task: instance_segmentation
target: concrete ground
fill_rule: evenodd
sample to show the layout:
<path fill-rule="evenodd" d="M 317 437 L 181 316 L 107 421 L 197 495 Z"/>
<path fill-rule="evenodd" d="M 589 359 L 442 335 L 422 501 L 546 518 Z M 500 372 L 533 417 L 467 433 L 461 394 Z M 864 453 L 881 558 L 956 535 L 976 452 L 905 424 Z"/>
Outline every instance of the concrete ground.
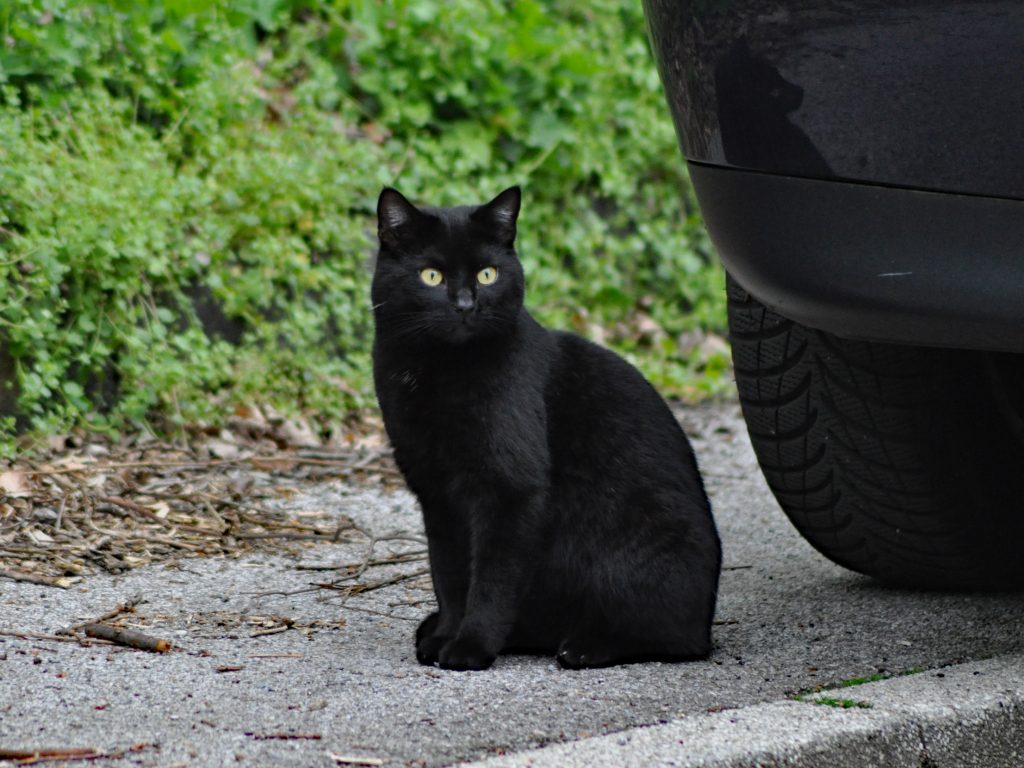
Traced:
<path fill-rule="evenodd" d="M 90 747 L 115 756 L 67 765 L 224 766 L 444 765 L 473 760 L 495 766 L 630 765 L 729 766 L 766 765 L 1024 765 L 1024 597 L 1018 594 L 945 594 L 887 589 L 829 563 L 802 541 L 779 510 L 759 474 L 735 403 L 681 411 L 706 479 L 725 550 L 713 655 L 709 661 L 677 665 L 647 664 L 580 672 L 562 671 L 551 658 L 505 657 L 485 673 L 453 673 L 416 665 L 411 637 L 417 621 L 430 609 L 429 585 L 422 576 L 345 599 L 336 591 L 309 586 L 337 576 L 308 566 L 357 563 L 366 557 L 365 542 L 292 548 L 234 559 L 200 559 L 150 566 L 116 576 L 96 574 L 68 590 L 0 581 L 0 749 Z M 377 534 L 419 532 L 419 515 L 411 496 L 324 482 L 297 486 L 288 506 L 349 515 Z M 171 640 L 177 649 L 165 654 L 33 638 L 99 615 L 139 593 L 145 598 L 131 622 L 144 632 Z M 418 562 L 368 568 L 360 580 L 370 585 L 425 566 Z M 376 555 L 421 550 L 417 542 L 395 538 L 377 543 Z"/>

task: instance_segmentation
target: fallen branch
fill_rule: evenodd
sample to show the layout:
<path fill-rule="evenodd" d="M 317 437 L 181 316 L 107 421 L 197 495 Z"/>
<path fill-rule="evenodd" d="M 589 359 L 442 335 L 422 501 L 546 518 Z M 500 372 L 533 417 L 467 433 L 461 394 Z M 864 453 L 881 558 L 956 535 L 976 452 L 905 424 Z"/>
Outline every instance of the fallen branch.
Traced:
<path fill-rule="evenodd" d="M 156 638 L 134 630 L 120 629 L 105 624 L 94 623 L 86 625 L 82 628 L 87 636 L 107 640 L 122 645 L 142 650 L 164 653 L 171 649 L 171 643 L 166 640 Z"/>

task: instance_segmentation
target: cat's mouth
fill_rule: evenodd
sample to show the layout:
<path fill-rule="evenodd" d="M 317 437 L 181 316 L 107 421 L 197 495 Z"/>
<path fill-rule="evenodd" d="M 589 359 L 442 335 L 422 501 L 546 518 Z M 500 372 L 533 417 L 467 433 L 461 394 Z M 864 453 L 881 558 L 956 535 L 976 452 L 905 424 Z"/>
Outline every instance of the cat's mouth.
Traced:
<path fill-rule="evenodd" d="M 461 312 L 454 316 L 448 324 L 448 330 L 447 337 L 450 342 L 457 343 L 465 342 L 479 336 L 485 325 L 478 311 L 474 310 L 465 312 Z"/>
<path fill-rule="evenodd" d="M 477 324 L 470 317 L 463 316 L 458 318 L 451 324 L 450 337 L 452 341 L 463 341 L 468 339 L 475 333 Z"/>
<path fill-rule="evenodd" d="M 462 327 L 472 327 L 478 323 L 479 313 L 479 307 L 475 305 L 467 309 L 455 309 L 455 325 Z"/>

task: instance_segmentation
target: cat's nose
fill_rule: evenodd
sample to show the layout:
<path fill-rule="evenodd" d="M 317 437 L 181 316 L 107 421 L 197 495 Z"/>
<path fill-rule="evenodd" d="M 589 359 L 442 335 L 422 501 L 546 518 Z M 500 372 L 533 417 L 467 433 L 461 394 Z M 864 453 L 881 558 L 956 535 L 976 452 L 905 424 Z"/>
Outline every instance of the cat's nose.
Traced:
<path fill-rule="evenodd" d="M 475 300 L 470 290 L 463 288 L 458 291 L 455 298 L 454 307 L 459 313 L 467 312 L 475 308 Z"/>

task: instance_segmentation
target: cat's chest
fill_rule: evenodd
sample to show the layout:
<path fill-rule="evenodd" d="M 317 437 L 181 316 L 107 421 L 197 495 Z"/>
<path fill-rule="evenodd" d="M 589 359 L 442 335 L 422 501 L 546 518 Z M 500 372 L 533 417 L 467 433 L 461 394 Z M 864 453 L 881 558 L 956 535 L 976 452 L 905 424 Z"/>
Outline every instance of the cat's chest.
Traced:
<path fill-rule="evenodd" d="M 380 400 L 387 428 L 397 448 L 416 447 L 442 447 L 471 449 L 473 444 L 485 441 L 489 430 L 493 429 L 501 411 L 502 388 L 479 376 L 470 376 L 465 373 L 433 370 L 426 366 L 398 366 L 389 376 L 386 396 Z"/>
<path fill-rule="evenodd" d="M 494 478 L 522 475 L 536 476 L 544 471 L 547 441 L 545 409 L 541 392 L 526 370 L 490 372 L 476 368 L 431 370 L 429 366 L 397 366 L 390 373 L 380 399 L 386 427 L 399 465 L 408 478 L 449 478 L 469 472 Z"/>

